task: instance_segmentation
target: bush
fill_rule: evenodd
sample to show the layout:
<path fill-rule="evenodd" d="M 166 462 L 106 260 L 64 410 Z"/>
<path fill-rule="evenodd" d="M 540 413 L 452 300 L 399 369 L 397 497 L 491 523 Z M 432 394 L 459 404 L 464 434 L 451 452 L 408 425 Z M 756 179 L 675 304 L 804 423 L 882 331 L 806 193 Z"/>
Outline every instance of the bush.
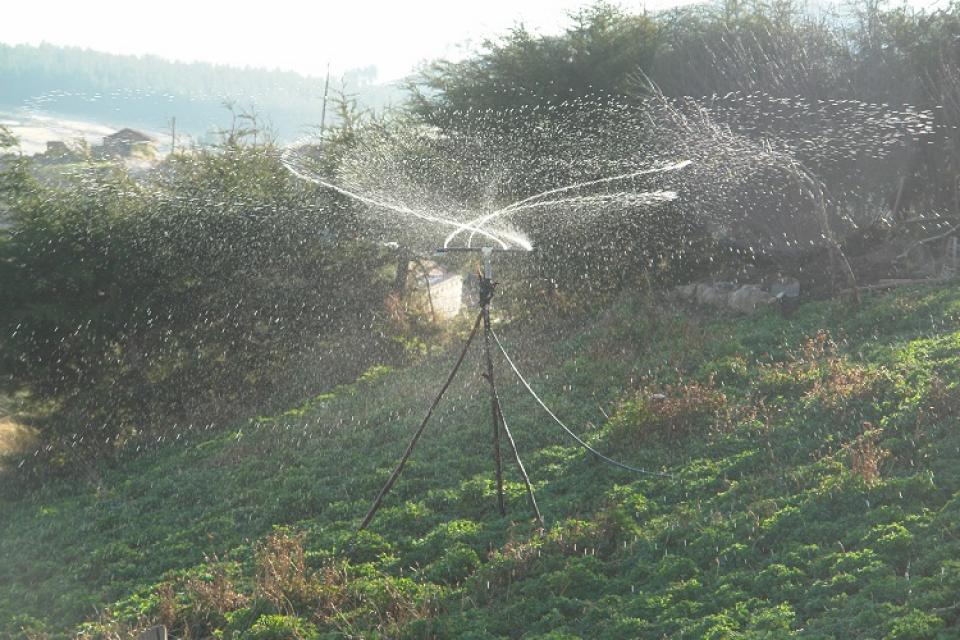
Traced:
<path fill-rule="evenodd" d="M 260 617 L 249 630 L 239 636 L 240 640 L 312 640 L 318 637 L 318 633 L 314 625 L 297 617 L 282 615 L 266 615 Z"/>
<path fill-rule="evenodd" d="M 693 382 L 665 386 L 662 393 L 641 392 L 632 399 L 622 404 L 617 413 L 611 420 L 612 437 L 621 444 L 632 446 L 652 440 L 667 444 L 679 442 L 687 438 L 700 436 L 726 427 L 729 423 L 729 409 L 726 395 L 715 387 L 712 380 L 705 384 Z"/>
<path fill-rule="evenodd" d="M 938 616 L 916 610 L 914 610 L 896 620 L 890 625 L 888 637 L 891 640 L 931 640 L 938 637 L 939 632 L 944 626 L 943 620 Z"/>
<path fill-rule="evenodd" d="M 461 543 L 455 543 L 454 545 L 446 549 L 438 560 L 428 565 L 425 570 L 425 576 L 432 582 L 448 585 L 455 585 L 460 583 L 475 571 L 480 565 L 480 559 L 477 553 L 469 547 Z"/>
<path fill-rule="evenodd" d="M 221 423 L 298 400 L 359 376 L 369 365 L 398 357 L 402 347 L 373 325 L 391 284 L 383 269 L 394 261 L 390 252 L 357 238 L 348 209 L 334 205 L 293 178 L 278 159 L 275 147 L 236 139 L 222 146 L 172 158 L 143 185 L 118 170 L 80 175 L 64 191 L 25 179 L 20 181 L 10 227 L 0 232 L 0 392 L 27 392 L 49 416 L 37 425 L 58 453 L 84 460 L 88 455 L 113 453 L 133 437 L 164 435 L 169 425 Z M 348 358 L 336 357 L 332 341 L 358 337 Z"/>

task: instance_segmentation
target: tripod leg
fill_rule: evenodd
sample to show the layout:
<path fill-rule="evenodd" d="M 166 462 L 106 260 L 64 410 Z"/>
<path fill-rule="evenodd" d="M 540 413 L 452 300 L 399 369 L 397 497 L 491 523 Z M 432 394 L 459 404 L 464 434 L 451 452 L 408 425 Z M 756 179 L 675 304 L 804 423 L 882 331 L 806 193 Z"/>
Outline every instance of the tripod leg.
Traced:
<path fill-rule="evenodd" d="M 488 307 L 484 305 L 481 313 L 484 324 L 484 348 L 487 373 L 486 377 L 490 387 L 491 401 L 491 409 L 493 428 L 493 438 L 495 470 L 495 478 L 499 512 L 501 516 L 505 515 L 502 469 L 500 446 L 499 427 L 500 421 L 499 416 L 497 395 L 494 378 L 493 366 L 490 351 L 490 324 Z"/>
<path fill-rule="evenodd" d="M 479 314 L 474 324 L 471 332 L 456 363 L 443 386 L 431 405 L 427 413 L 407 447 L 401 459 L 385 484 L 380 491 L 357 531 L 361 531 L 367 527 L 380 507 L 384 498 L 396 481 L 416 445 L 435 409 L 456 375 L 479 328 L 483 314 Z"/>
<path fill-rule="evenodd" d="M 497 411 L 506 436 L 526 487 L 527 495 L 541 530 L 545 530 L 545 524 L 537 504 L 532 484 L 528 476 L 519 454 L 518 449 L 504 417 L 502 412 L 502 408 L 498 396 L 496 400 L 497 406 Z"/>

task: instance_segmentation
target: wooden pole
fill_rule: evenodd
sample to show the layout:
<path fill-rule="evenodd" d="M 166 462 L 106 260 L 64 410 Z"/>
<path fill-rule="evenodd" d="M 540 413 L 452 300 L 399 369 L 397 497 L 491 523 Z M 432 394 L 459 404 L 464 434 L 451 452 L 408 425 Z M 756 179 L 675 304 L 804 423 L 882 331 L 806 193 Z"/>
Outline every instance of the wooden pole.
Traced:
<path fill-rule="evenodd" d="M 478 330 L 482 317 L 478 315 L 471 332 L 456 363 L 443 386 L 431 405 L 428 411 L 404 452 L 401 459 L 380 491 L 358 529 L 358 533 L 367 527 L 382 504 L 383 500 L 398 478 L 436 408 L 457 373 Z"/>
<path fill-rule="evenodd" d="M 503 413 L 499 398 L 497 396 L 497 411 L 513 455 L 525 484 L 529 502 L 534 513 L 540 529 L 545 531 L 545 524 L 536 500 L 532 484 L 523 464 L 517 447 Z"/>
<path fill-rule="evenodd" d="M 433 302 L 432 298 L 431 285 L 430 281 L 429 276 L 425 271 L 423 275 L 427 291 L 429 306 L 433 322 L 436 323 L 437 321 L 437 316 Z"/>
<path fill-rule="evenodd" d="M 330 73 L 330 64 L 328 60 L 325 80 L 322 107 L 320 129 L 320 140 L 322 143 L 324 133 L 326 112 L 327 108 Z"/>
<path fill-rule="evenodd" d="M 495 285 L 492 280 L 491 251 L 486 248 L 483 252 L 484 262 L 483 273 L 480 277 L 480 300 L 484 329 L 484 352 L 486 368 L 485 377 L 489 383 L 491 398 L 491 409 L 493 432 L 493 443 L 498 509 L 501 516 L 505 515 L 501 454 L 500 449 L 500 414 L 494 376 L 494 372 L 490 348 L 491 336 L 491 330 L 489 314 L 489 307 Z"/>

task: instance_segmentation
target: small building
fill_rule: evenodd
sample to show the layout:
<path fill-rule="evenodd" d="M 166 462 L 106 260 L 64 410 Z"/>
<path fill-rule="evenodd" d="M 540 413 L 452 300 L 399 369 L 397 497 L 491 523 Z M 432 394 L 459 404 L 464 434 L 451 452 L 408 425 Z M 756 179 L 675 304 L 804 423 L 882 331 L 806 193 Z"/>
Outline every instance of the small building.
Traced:
<path fill-rule="evenodd" d="M 428 277 L 430 298 L 433 311 L 438 318 L 446 320 L 458 315 L 462 306 L 462 300 L 463 278 L 456 274 L 439 274 Z"/>
<path fill-rule="evenodd" d="M 71 151 L 65 142 L 57 140 L 58 141 L 47 141 L 45 154 L 50 157 L 68 157 L 73 155 Z"/>
<path fill-rule="evenodd" d="M 46 148 L 44 152 L 33 156 L 38 162 L 49 164 L 55 164 L 76 162 L 80 161 L 84 158 L 83 149 L 81 145 L 72 146 L 63 141 L 56 140 L 46 142 Z"/>
<path fill-rule="evenodd" d="M 418 262 L 419 272 L 415 281 L 415 288 L 425 293 L 430 311 L 435 321 L 448 320 L 458 315 L 462 307 L 462 299 L 463 279 L 460 275 L 448 272 L 431 261 L 426 260 Z"/>
<path fill-rule="evenodd" d="M 104 138 L 101 146 L 96 149 L 98 155 L 102 157 L 120 157 L 127 158 L 136 156 L 145 157 L 152 157 L 156 154 L 155 143 L 153 138 L 141 132 L 128 128 L 124 128 Z"/>

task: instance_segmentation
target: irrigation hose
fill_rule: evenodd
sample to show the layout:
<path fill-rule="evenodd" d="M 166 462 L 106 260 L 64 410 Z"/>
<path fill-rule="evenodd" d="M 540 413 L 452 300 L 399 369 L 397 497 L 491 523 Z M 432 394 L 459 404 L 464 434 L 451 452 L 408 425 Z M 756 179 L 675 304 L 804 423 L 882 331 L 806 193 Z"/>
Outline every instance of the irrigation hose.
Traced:
<path fill-rule="evenodd" d="M 535 392 L 519 370 L 507 352 L 496 333 L 491 328 L 490 332 L 504 357 L 521 383 L 542 408 L 565 432 L 582 447 L 606 463 L 637 473 L 673 479 L 672 475 L 631 466 L 608 457 L 593 448 L 578 436 L 562 421 L 554 413 Z"/>

